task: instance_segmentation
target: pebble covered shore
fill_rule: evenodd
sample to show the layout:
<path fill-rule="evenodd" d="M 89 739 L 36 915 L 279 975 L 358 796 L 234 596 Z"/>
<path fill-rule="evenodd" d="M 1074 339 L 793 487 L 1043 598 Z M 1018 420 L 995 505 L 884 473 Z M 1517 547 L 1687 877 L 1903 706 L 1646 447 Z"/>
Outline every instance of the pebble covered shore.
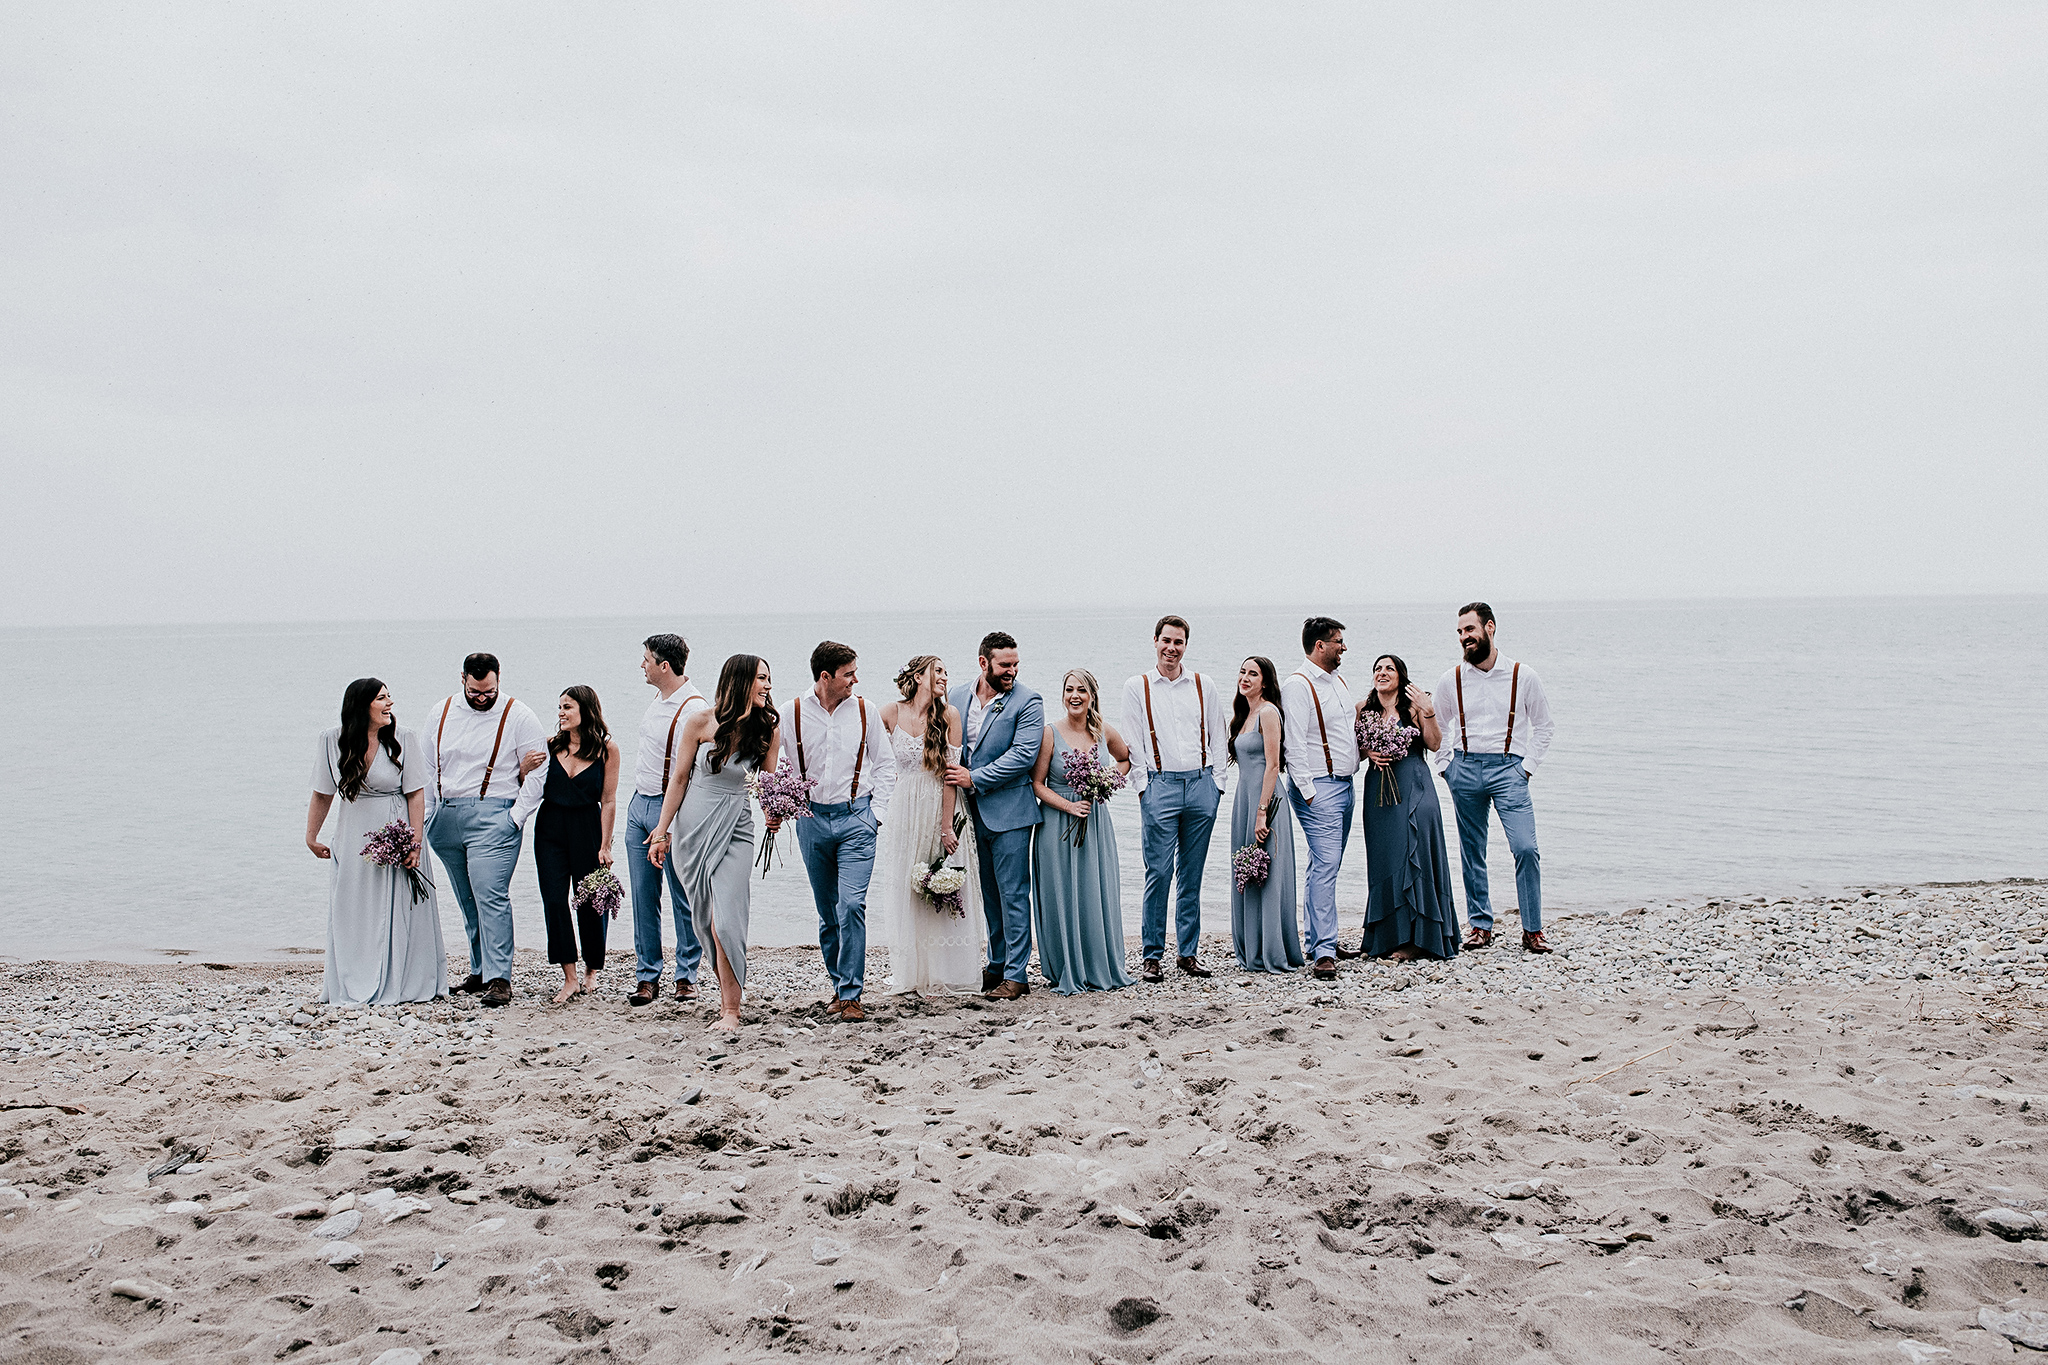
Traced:
<path fill-rule="evenodd" d="M 1337 982 L 1237 973 L 1223 943 L 1204 944 L 1215 977 L 1064 999 L 1043 989 L 1008 1005 L 871 996 L 867 1023 L 831 1022 L 815 949 L 759 950 L 741 1037 L 709 1035 L 706 1002 L 626 1008 L 627 971 L 610 972 L 599 996 L 551 1008 L 558 971 L 522 955 L 511 1008 L 487 1011 L 471 997 L 370 1011 L 319 1007 L 317 972 L 299 964 L 9 964 L 0 974 L 0 1355 L 43 1365 L 142 1357 L 399 1365 L 460 1361 L 751 1360 L 820 1353 L 903 1364 L 1022 1356 L 1097 1361 L 1900 1361 L 1965 1365 L 2048 1344 L 2048 1208 L 2038 1131 L 2048 1119 L 2047 885 L 2006 885 L 1875 887 L 1816 898 L 1730 897 L 1559 921 L 1549 958 L 1504 945 L 1438 965 L 1345 962 Z"/>

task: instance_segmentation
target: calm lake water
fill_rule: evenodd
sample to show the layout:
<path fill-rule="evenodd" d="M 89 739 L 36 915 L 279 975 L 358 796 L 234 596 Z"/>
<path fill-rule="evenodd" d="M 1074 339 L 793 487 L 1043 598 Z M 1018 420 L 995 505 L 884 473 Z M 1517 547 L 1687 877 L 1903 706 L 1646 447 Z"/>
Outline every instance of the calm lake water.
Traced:
<path fill-rule="evenodd" d="M 315 741 L 352 677 L 379 675 L 395 692 L 401 725 L 425 726 L 431 706 L 455 689 L 463 655 L 487 649 L 505 661 L 504 685 L 549 723 L 562 686 L 593 685 L 628 749 L 652 692 L 639 677 L 640 639 L 678 629 L 692 642 L 691 677 L 707 690 L 729 653 L 762 653 L 776 670 L 778 700 L 802 688 L 808 651 L 821 637 L 845 640 L 862 653 L 864 695 L 885 701 L 895 669 L 913 653 L 941 653 L 956 680 L 972 676 L 974 648 L 986 629 L 1007 629 L 1021 640 L 1024 681 L 1050 692 L 1067 666 L 1087 666 L 1103 681 L 1113 715 L 1124 679 L 1149 664 L 1152 614 L 1000 612 L 646 619 L 6 630 L 0 633 L 0 680 L 25 725 L 0 793 L 0 956 L 144 958 L 169 950 L 237 960 L 323 945 L 327 870 L 301 842 Z M 2010 597 L 1497 605 L 1501 648 L 1539 671 L 1551 696 L 1558 734 L 1534 789 L 1550 915 L 1691 895 L 2048 874 L 2048 698 L 2039 691 L 2048 645 L 2029 629 L 2048 599 Z M 1352 686 L 1362 691 L 1376 653 L 1399 653 L 1425 688 L 1455 659 L 1451 607 L 1319 607 L 1350 625 Z M 1229 684 L 1243 655 L 1259 652 L 1292 669 L 1306 608 L 1194 611 L 1189 665 Z M 790 861 L 754 884 L 752 939 L 766 945 L 815 942 L 815 914 L 792 841 Z M 1129 932 L 1136 933 L 1141 885 L 1135 799 L 1115 801 Z M 1228 933 L 1227 796 L 1204 887 L 1205 929 Z M 513 883 L 519 944 L 545 942 L 529 850 Z M 1363 843 L 1355 831 L 1340 890 L 1344 937 L 1354 939 L 1364 902 Z M 1514 904 L 1511 861 L 1496 828 L 1491 861 L 1496 911 Z M 451 946 L 461 928 L 444 889 Z M 624 914 L 612 943 L 631 946 Z"/>

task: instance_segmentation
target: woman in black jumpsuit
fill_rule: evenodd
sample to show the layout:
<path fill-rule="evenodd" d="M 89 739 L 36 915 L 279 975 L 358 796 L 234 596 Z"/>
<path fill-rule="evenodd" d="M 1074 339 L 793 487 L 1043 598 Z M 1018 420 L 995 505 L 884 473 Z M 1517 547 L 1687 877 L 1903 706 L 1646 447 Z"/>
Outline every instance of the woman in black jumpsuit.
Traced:
<path fill-rule="evenodd" d="M 573 885 L 600 866 L 609 866 L 621 752 L 605 726 L 597 694 L 588 686 L 576 685 L 564 691 L 558 705 L 558 731 L 549 743 L 549 755 L 535 828 L 534 855 L 544 908 L 550 961 L 564 967 L 564 986 L 553 1002 L 566 1005 L 577 993 L 592 993 L 604 963 L 607 923 L 605 915 L 584 911 L 571 913 Z M 576 970 L 579 935 L 585 971 L 579 987 Z"/>

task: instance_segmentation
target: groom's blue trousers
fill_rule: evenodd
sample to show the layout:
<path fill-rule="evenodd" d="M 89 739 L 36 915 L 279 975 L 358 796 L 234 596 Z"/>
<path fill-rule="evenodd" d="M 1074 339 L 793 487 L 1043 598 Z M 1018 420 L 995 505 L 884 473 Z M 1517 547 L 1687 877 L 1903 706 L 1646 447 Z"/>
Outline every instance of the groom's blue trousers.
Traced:
<path fill-rule="evenodd" d="M 1523 931 L 1538 932 L 1542 930 L 1539 856 L 1534 815 L 1520 756 L 1509 754 L 1472 754 L 1456 751 L 1445 775 L 1455 807 L 1469 928 L 1490 931 L 1494 924 L 1487 871 L 1488 807 L 1497 813 L 1514 859 L 1516 888 Z"/>
<path fill-rule="evenodd" d="M 824 964 L 839 1000 L 859 999 L 863 988 L 866 949 L 865 902 L 874 864 L 877 828 L 867 795 L 852 803 L 811 803 L 810 814 L 795 821 L 796 836 L 813 892 L 819 923 L 819 942 Z"/>
<path fill-rule="evenodd" d="M 988 940 L 989 968 L 1008 980 L 1025 983 L 1031 948 L 1031 893 L 1030 860 L 1033 826 L 997 832 L 989 830 L 975 812 L 977 851 Z"/>

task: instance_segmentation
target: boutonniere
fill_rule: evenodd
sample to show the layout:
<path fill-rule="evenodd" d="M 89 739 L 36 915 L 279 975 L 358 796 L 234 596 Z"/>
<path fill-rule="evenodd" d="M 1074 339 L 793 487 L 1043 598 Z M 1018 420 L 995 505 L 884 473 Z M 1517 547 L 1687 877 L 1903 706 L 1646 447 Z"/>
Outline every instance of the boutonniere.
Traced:
<path fill-rule="evenodd" d="M 997 698 L 988 709 L 987 715 L 992 718 L 1000 714 L 1006 705 L 1009 694 L 1005 693 Z"/>

